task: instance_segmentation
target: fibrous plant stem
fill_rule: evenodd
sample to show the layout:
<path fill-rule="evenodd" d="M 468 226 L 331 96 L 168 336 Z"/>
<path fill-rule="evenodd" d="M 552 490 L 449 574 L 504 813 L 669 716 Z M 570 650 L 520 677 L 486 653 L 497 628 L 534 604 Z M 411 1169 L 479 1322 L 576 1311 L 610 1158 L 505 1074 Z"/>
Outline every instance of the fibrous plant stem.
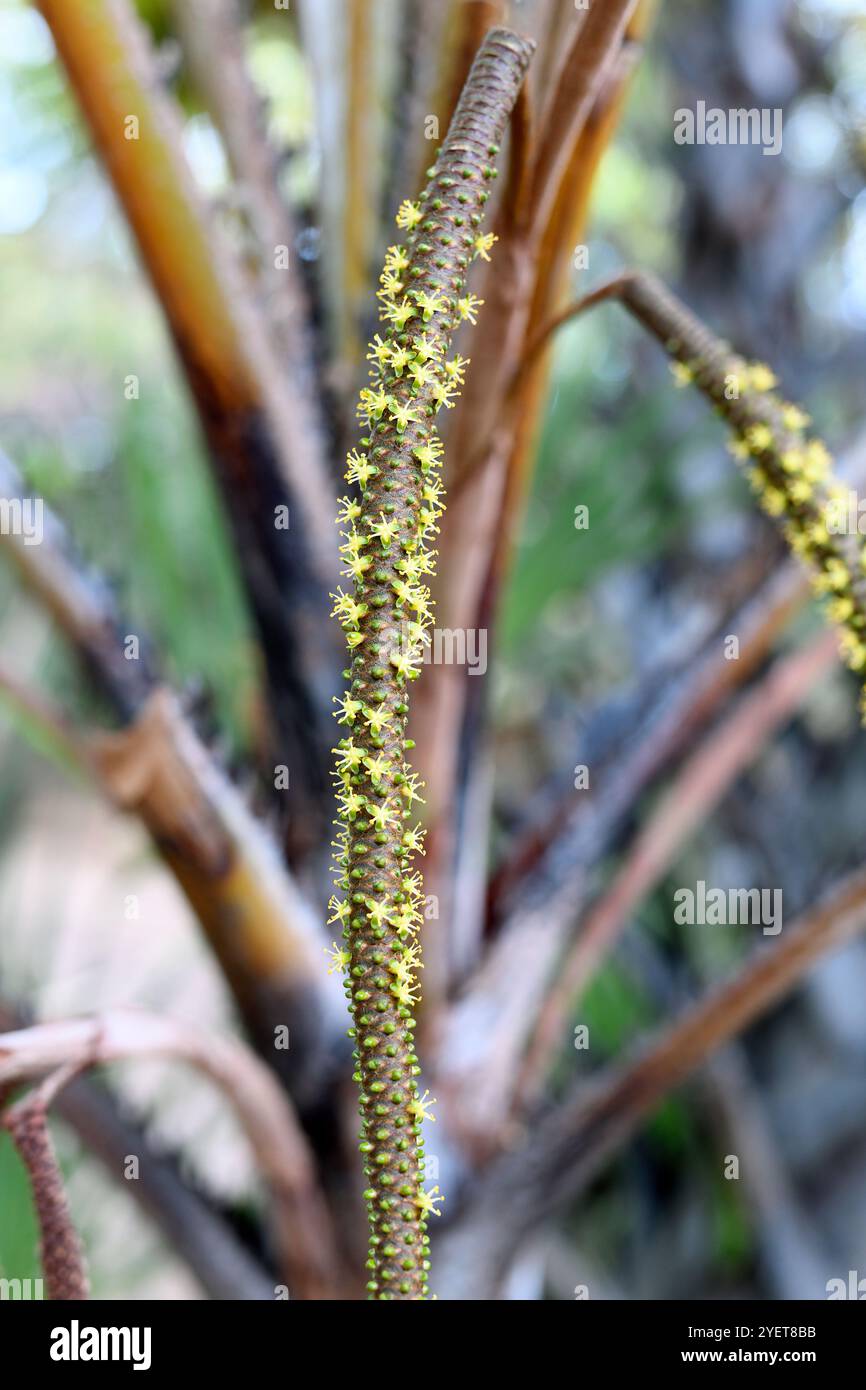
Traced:
<path fill-rule="evenodd" d="M 433 540 L 444 504 L 439 472 L 443 449 L 434 424 L 438 410 L 453 405 L 468 364 L 458 356 L 447 359 L 453 336 L 462 321 L 474 322 L 480 301 L 466 291 L 466 277 L 474 256 L 488 257 L 494 238 L 481 230 L 500 141 L 531 56 L 533 43 L 501 28 L 490 31 L 479 52 L 421 199 L 401 205 L 396 222 L 407 234 L 404 244 L 389 249 L 379 293 L 382 330 L 370 346 L 371 384 L 361 392 L 359 415 L 365 430 L 360 449 L 351 451 L 346 477 L 359 491 L 342 501 L 344 573 L 353 580 L 353 589 L 334 598 L 352 656 L 347 693 L 339 703 L 338 718 L 348 731 L 336 750 L 340 820 L 333 919 L 342 923 L 345 946 L 334 948 L 334 964 L 347 970 L 346 987 L 353 1018 L 370 1236 L 368 1294 L 375 1299 L 424 1300 L 428 1286 L 426 1216 L 435 1211 L 436 1191 L 425 1192 L 422 1125 L 430 1110 L 417 1088 L 420 1069 L 414 1045 L 422 886 L 412 858 L 422 850 L 423 832 L 411 822 L 420 787 L 406 760 L 407 687 L 419 673 L 430 619 L 428 578 L 434 571 Z"/>

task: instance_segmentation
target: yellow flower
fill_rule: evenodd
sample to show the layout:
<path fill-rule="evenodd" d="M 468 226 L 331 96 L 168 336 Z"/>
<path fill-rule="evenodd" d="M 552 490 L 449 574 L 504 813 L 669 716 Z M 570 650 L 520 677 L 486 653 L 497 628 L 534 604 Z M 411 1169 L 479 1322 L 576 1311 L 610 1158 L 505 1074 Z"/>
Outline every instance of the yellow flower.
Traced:
<path fill-rule="evenodd" d="M 850 597 L 838 597 L 829 601 L 827 605 L 827 612 L 830 618 L 834 623 L 843 624 L 851 617 L 854 611 L 854 603 Z"/>
<path fill-rule="evenodd" d="M 365 809 L 365 798 L 352 789 L 339 794 L 337 799 L 342 811 L 350 820 L 354 818 Z"/>
<path fill-rule="evenodd" d="M 389 343 L 383 340 L 376 333 L 370 346 L 370 350 L 367 354 L 367 360 L 375 360 L 382 366 L 388 361 L 391 350 Z"/>
<path fill-rule="evenodd" d="M 391 586 L 397 598 L 398 602 L 403 603 L 407 602 L 412 591 L 411 585 L 405 580 L 393 580 Z"/>
<path fill-rule="evenodd" d="M 832 457 L 823 442 L 819 440 L 811 440 L 807 446 L 806 451 L 806 466 L 808 470 L 814 470 L 814 474 L 810 473 L 817 481 L 825 476 L 832 464 Z"/>
<path fill-rule="evenodd" d="M 684 363 L 677 361 L 670 363 L 670 369 L 674 380 L 674 384 L 679 388 L 686 387 L 694 381 L 694 373 L 691 367 Z"/>
<path fill-rule="evenodd" d="M 367 909 L 369 920 L 377 928 L 382 926 L 389 916 L 390 910 L 389 905 L 384 901 L 367 898 L 365 905 Z"/>
<path fill-rule="evenodd" d="M 344 741 L 344 746 L 330 750 L 337 756 L 338 765 L 342 770 L 354 771 L 362 765 L 365 757 L 364 750 L 355 746 L 350 739 Z"/>
<path fill-rule="evenodd" d="M 438 1216 L 442 1214 L 435 1204 L 444 1202 L 444 1197 L 441 1193 L 437 1184 L 429 1192 L 419 1191 L 413 1200 L 424 1217 L 430 1214 Z"/>
<path fill-rule="evenodd" d="M 396 652 L 391 654 L 390 661 L 400 679 L 413 679 L 417 676 L 419 658 L 415 654 L 403 652 Z"/>
<path fill-rule="evenodd" d="M 398 562 L 396 566 L 410 583 L 416 582 L 422 574 L 429 574 L 433 572 L 433 557 L 431 553 L 426 551 L 418 551 L 414 555 L 408 556 Z"/>
<path fill-rule="evenodd" d="M 816 546 L 825 546 L 829 539 L 829 533 L 826 527 L 822 521 L 815 521 L 808 525 L 806 532 L 808 538 L 811 543 Z"/>
<path fill-rule="evenodd" d="M 386 267 L 398 274 L 400 274 L 409 267 L 409 258 L 404 248 L 398 245 L 393 245 L 388 248 L 386 255 Z"/>
<path fill-rule="evenodd" d="M 355 529 L 348 533 L 344 533 L 345 537 L 344 543 L 340 547 L 341 552 L 351 555 L 357 555 L 369 543 L 369 537 L 362 532 Z"/>
<path fill-rule="evenodd" d="M 417 899 L 422 895 L 423 881 L 420 873 L 416 870 L 411 873 L 406 875 L 401 881 L 401 887 L 403 891 Z"/>
<path fill-rule="evenodd" d="M 428 334 L 420 334 L 413 339 L 413 346 L 417 357 L 424 363 L 435 359 L 440 355 L 441 350 L 436 342 L 430 338 Z"/>
<path fill-rule="evenodd" d="M 379 806 L 374 803 L 368 803 L 368 810 L 371 820 L 377 831 L 386 831 L 389 825 L 397 824 L 397 818 L 390 809 L 390 803 L 386 801 Z"/>
<path fill-rule="evenodd" d="M 362 418 L 380 418 L 388 404 L 388 395 L 381 389 L 374 391 L 364 387 L 359 394 L 359 402 L 358 411 Z"/>
<path fill-rule="evenodd" d="M 793 524 L 789 524 L 784 529 L 784 534 L 787 541 L 794 553 L 802 557 L 807 557 L 811 548 L 811 544 L 807 536 Z"/>
<path fill-rule="evenodd" d="M 784 494 L 781 490 L 771 487 L 767 487 L 763 493 L 761 500 L 764 508 L 769 515 L 775 517 L 782 515 L 784 513 L 786 505 L 786 499 Z"/>
<path fill-rule="evenodd" d="M 349 902 L 345 900 L 339 900 L 335 897 L 331 897 L 329 907 L 332 912 L 332 916 L 328 919 L 329 925 L 336 921 L 341 923 L 345 923 L 351 915 L 351 906 Z"/>
<path fill-rule="evenodd" d="M 413 1006 L 418 1002 L 419 996 L 417 983 L 407 979 L 398 979 L 391 986 L 391 992 L 398 1002 L 407 1008 Z"/>
<path fill-rule="evenodd" d="M 441 500 L 444 495 L 444 488 L 439 478 L 426 479 L 422 491 L 422 498 L 432 506 L 437 506 L 444 510 L 444 504 Z"/>
<path fill-rule="evenodd" d="M 758 362 L 751 365 L 748 369 L 748 380 L 751 387 L 760 392 L 771 391 L 777 384 L 777 379 L 774 373 L 766 364 Z"/>
<path fill-rule="evenodd" d="M 417 1124 L 427 1120 L 435 1123 L 435 1117 L 431 1108 L 436 1102 L 435 1097 L 430 1097 L 428 1102 L 429 1090 L 425 1090 L 421 1096 L 416 1096 L 407 1108 L 414 1117 Z"/>
<path fill-rule="evenodd" d="M 390 769 L 390 762 L 388 758 L 385 754 L 380 753 L 375 756 L 368 755 L 363 757 L 363 762 L 373 782 L 378 783 L 382 782 L 386 774 Z"/>
<path fill-rule="evenodd" d="M 383 550 L 387 550 L 390 546 L 393 539 L 399 532 L 401 522 L 396 518 L 387 518 L 384 513 L 380 512 L 380 521 L 370 526 L 370 534 L 378 538 L 381 542 Z"/>
<path fill-rule="evenodd" d="M 398 934 L 402 937 L 416 929 L 419 924 L 420 918 L 415 908 L 405 903 L 399 908 L 392 911 L 389 915 L 389 920 Z"/>
<path fill-rule="evenodd" d="M 438 438 L 433 437 L 422 445 L 416 446 L 413 450 L 414 456 L 421 465 L 422 471 L 426 473 L 430 468 L 437 466 L 440 461 L 442 446 Z"/>
<path fill-rule="evenodd" d="M 332 949 L 323 948 L 324 952 L 330 957 L 331 963 L 328 969 L 329 975 L 337 971 L 342 971 L 351 961 L 351 954 L 347 949 L 336 946 L 336 942 L 332 942 Z"/>
<path fill-rule="evenodd" d="M 846 566 L 842 560 L 831 556 L 826 562 L 823 569 L 823 574 L 830 589 L 840 591 L 846 588 L 849 583 L 849 574 Z"/>
<path fill-rule="evenodd" d="M 802 468 L 805 461 L 805 453 L 800 449 L 792 449 L 784 451 L 780 456 L 780 463 L 785 471 L 793 474 L 799 472 Z"/>
<path fill-rule="evenodd" d="M 338 591 L 338 595 L 335 596 L 335 605 L 331 615 L 339 617 L 343 623 L 356 627 L 361 617 L 367 613 L 368 609 L 366 604 Z"/>
<path fill-rule="evenodd" d="M 459 317 L 463 320 L 475 325 L 477 321 L 476 316 L 477 312 L 484 303 L 484 301 L 473 294 L 469 294 L 457 300 L 457 306 Z"/>
<path fill-rule="evenodd" d="M 866 645 L 853 633 L 848 629 L 843 629 L 840 635 L 840 654 L 851 670 L 860 671 L 866 666 Z"/>
<path fill-rule="evenodd" d="M 807 428 L 810 423 L 810 417 L 796 405 L 789 403 L 784 403 L 782 410 L 782 421 L 786 428 L 794 433 Z"/>
<path fill-rule="evenodd" d="M 498 239 L 498 237 L 491 233 L 480 234 L 475 238 L 474 245 L 475 254 L 486 261 L 490 261 L 489 251 Z"/>
<path fill-rule="evenodd" d="M 375 707 L 364 707 L 363 713 L 369 727 L 374 736 L 378 737 L 382 730 L 389 724 L 393 717 L 393 712 L 383 706 Z"/>
<path fill-rule="evenodd" d="M 748 443 L 743 439 L 734 437 L 728 441 L 727 447 L 729 452 L 738 460 L 742 460 L 748 457 L 749 453 Z"/>
<path fill-rule="evenodd" d="M 357 714 L 362 708 L 362 702 L 354 699 L 348 696 L 340 698 L 334 696 L 334 701 L 339 707 L 340 716 L 338 720 L 339 723 L 353 723 Z"/>
<path fill-rule="evenodd" d="M 398 432 L 402 434 L 410 423 L 417 423 L 417 414 L 411 402 L 402 404 L 392 397 L 389 401 L 389 416 L 396 424 Z"/>
<path fill-rule="evenodd" d="M 366 570 L 370 568 L 372 561 L 370 557 L 355 554 L 347 558 L 345 562 L 344 574 L 349 575 L 358 580 L 362 577 Z M 360 637 L 360 633 L 353 636 Z"/>
<path fill-rule="evenodd" d="M 380 277 L 381 290 L 377 292 L 379 298 L 386 300 L 394 299 L 404 288 L 403 282 L 390 272 L 385 270 Z"/>
<path fill-rule="evenodd" d="M 402 330 L 406 323 L 415 315 L 416 311 L 414 307 L 408 299 L 404 297 L 400 303 L 389 304 L 382 310 L 382 317 L 396 326 L 398 330 Z"/>
<path fill-rule="evenodd" d="M 420 548 L 413 557 L 415 573 L 431 575 L 435 573 L 436 567 L 436 555 L 434 551 Z M 424 487 L 422 495 L 427 500 L 428 486 Z M 440 494 L 443 489 L 439 488 Z M 444 503 L 441 508 L 444 509 Z"/>
<path fill-rule="evenodd" d="M 466 369 L 470 363 L 470 359 L 466 359 L 458 355 L 452 359 L 447 361 L 443 364 L 446 374 L 459 385 L 463 385 Z"/>
<path fill-rule="evenodd" d="M 773 446 L 773 438 L 772 431 L 766 423 L 756 423 L 748 428 L 745 433 L 746 440 L 752 453 L 763 453 Z"/>
<path fill-rule="evenodd" d="M 423 804 L 424 799 L 418 794 L 418 788 L 421 784 L 418 775 L 413 773 L 405 773 L 404 780 L 400 787 L 400 793 L 406 799 L 408 808 L 411 808 L 412 803 L 416 800 Z"/>
<path fill-rule="evenodd" d="M 422 216 L 421 207 L 408 199 L 403 201 L 396 215 L 396 224 L 402 229 L 411 231 L 421 220 Z"/>
<path fill-rule="evenodd" d="M 450 409 L 454 407 L 454 401 L 452 398 L 456 393 L 456 387 L 454 384 L 440 381 L 435 384 L 432 393 L 433 398 L 438 404 Z"/>
<path fill-rule="evenodd" d="M 409 366 L 409 374 L 415 387 L 420 390 L 429 384 L 432 378 L 430 369 L 425 364 L 415 361 Z"/>
<path fill-rule="evenodd" d="M 404 831 L 402 838 L 403 845 L 412 853 L 424 853 L 423 847 L 424 833 L 423 829 L 419 824 L 411 829 Z"/>
<path fill-rule="evenodd" d="M 434 313 L 441 312 L 445 306 L 445 302 L 440 294 L 430 294 L 424 291 L 415 291 L 413 296 L 417 304 L 422 311 L 423 322 L 428 322 Z"/>
<path fill-rule="evenodd" d="M 389 969 L 398 976 L 404 976 L 411 973 L 416 968 L 423 968 L 420 958 L 420 952 L 417 943 L 410 947 L 406 948 L 401 956 L 389 963 Z M 414 877 L 420 877 L 417 873 Z"/>
<path fill-rule="evenodd" d="M 429 591 L 426 587 L 418 584 L 414 584 L 409 587 L 404 600 L 425 620 L 428 614 Z M 400 581 L 393 581 L 394 585 Z"/>
<path fill-rule="evenodd" d="M 357 482 L 363 489 L 371 477 L 377 473 L 378 469 L 370 463 L 366 454 L 353 450 L 347 457 L 346 479 L 350 482 Z"/>
<path fill-rule="evenodd" d="M 396 346 L 391 350 L 390 359 L 390 365 L 397 376 L 401 377 L 404 369 L 411 360 L 411 355 L 407 348 L 400 346 Z"/>

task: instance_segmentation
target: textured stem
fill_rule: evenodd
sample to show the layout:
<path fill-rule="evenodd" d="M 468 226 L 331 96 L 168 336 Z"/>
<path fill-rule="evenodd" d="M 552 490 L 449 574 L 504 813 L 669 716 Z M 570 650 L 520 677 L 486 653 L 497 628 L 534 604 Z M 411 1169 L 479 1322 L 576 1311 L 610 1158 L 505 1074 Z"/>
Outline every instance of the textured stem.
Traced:
<path fill-rule="evenodd" d="M 464 289 L 473 254 L 486 256 L 493 239 L 479 232 L 494 158 L 532 53 L 532 42 L 502 29 L 492 30 L 479 51 L 445 141 L 418 204 L 403 203 L 397 221 L 409 233 L 404 246 L 389 251 L 380 294 L 385 337 L 374 339 L 372 385 L 362 392 L 359 414 L 367 427 L 362 453 L 351 453 L 347 480 L 360 484 L 360 500 L 343 500 L 345 573 L 355 580 L 354 597 L 338 593 L 335 604 L 354 655 L 339 719 L 352 730 L 338 748 L 341 826 L 336 873 L 343 900 L 333 900 L 334 919 L 342 923 L 347 949 L 335 949 L 335 963 L 350 968 L 346 988 L 353 1014 L 368 1202 L 371 1226 L 368 1291 L 373 1298 L 424 1299 L 427 1291 L 426 1214 L 436 1209 L 434 1193 L 424 1193 L 422 1123 L 427 1112 L 415 1082 L 419 1069 L 413 1041 L 419 947 L 411 939 L 420 924 L 421 883 L 410 862 L 423 843 L 419 827 L 404 828 L 417 794 L 417 780 L 406 763 L 407 682 L 418 675 L 429 618 L 429 592 L 423 581 L 435 568 L 431 543 L 443 508 L 441 484 L 436 476 L 443 450 L 432 421 L 441 406 L 451 406 L 467 363 L 444 357 L 461 320 L 473 321 L 479 302 Z"/>
<path fill-rule="evenodd" d="M 194 81 L 220 133 L 257 249 L 257 285 L 284 369 L 289 370 L 306 427 L 321 445 L 325 430 L 312 368 L 316 356 L 306 292 L 295 253 L 297 227 L 292 210 L 280 195 L 278 156 L 265 127 L 265 104 L 257 90 L 246 59 L 243 9 L 239 0 L 172 0 L 173 16 Z M 290 251 L 289 265 L 275 267 L 275 252 L 284 245 Z"/>
<path fill-rule="evenodd" d="M 54 1088 L 53 1079 L 32 1095 L 8 1110 L 1 1121 L 10 1135 L 28 1173 L 39 1231 L 40 1258 L 48 1299 L 52 1301 L 80 1301 L 89 1298 L 89 1287 L 83 1248 L 72 1219 L 60 1169 L 47 1123 L 47 1111 Z M 56 1073 L 59 1084 L 69 1078 L 65 1070 Z"/>

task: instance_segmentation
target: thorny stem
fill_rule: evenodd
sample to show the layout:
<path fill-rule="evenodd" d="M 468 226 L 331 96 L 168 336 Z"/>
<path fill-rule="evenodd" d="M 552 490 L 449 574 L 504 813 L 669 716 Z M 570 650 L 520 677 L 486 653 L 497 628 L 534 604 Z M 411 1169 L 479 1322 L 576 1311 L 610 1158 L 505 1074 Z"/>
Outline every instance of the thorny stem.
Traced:
<path fill-rule="evenodd" d="M 105 579 L 81 562 L 59 518 L 45 505 L 43 542 L 33 547 L 12 533 L 0 536 L 0 551 L 11 558 L 26 589 L 49 611 L 124 725 L 114 732 L 78 732 L 57 712 L 0 670 L 0 688 L 78 766 L 94 777 L 116 805 L 140 818 L 188 900 L 217 959 L 251 1037 L 263 1055 L 275 1064 L 295 1099 L 304 1104 L 318 1080 L 337 1017 L 319 970 L 319 924 L 268 834 L 252 817 L 243 798 L 204 744 L 175 696 L 158 684 L 145 654 L 149 644 L 142 638 L 142 660 L 126 661 L 122 634 L 132 630 Z M 0 448 L 0 497 L 23 498 L 29 494 L 16 468 Z M 278 1054 L 273 1051 L 274 1024 L 290 1026 L 292 1047 Z"/>
<path fill-rule="evenodd" d="M 826 616 L 841 629 L 841 655 L 853 671 L 866 673 L 866 579 L 863 548 L 857 535 L 846 534 L 847 491 L 831 473 L 831 456 L 822 441 L 807 437 L 808 415 L 775 393 L 776 377 L 763 363 L 748 363 L 703 325 L 676 296 L 651 274 L 625 273 L 566 309 L 541 332 L 531 346 L 521 372 L 560 325 L 606 299 L 616 299 L 658 339 L 672 359 L 677 385 L 695 384 L 734 430 L 730 450 L 739 461 L 751 461 L 746 474 L 766 513 L 783 522 L 784 535 L 793 551 L 811 567 L 814 592 L 828 597 Z M 866 703 L 861 698 L 861 712 L 866 713 Z"/>
<path fill-rule="evenodd" d="M 362 392 L 358 415 L 367 427 L 361 451 L 350 453 L 347 480 L 360 486 L 360 500 L 342 499 L 344 573 L 354 579 L 354 596 L 338 592 L 334 603 L 354 655 L 338 717 L 350 730 L 338 747 L 340 826 L 335 873 L 343 899 L 332 899 L 333 920 L 342 923 L 346 948 L 334 948 L 334 967 L 348 967 L 346 990 L 353 1016 L 361 1115 L 361 1146 L 369 1187 L 364 1191 L 370 1217 L 369 1297 L 416 1300 L 427 1298 L 427 1213 L 435 1211 L 436 1191 L 424 1192 L 422 1123 L 429 1113 L 415 1081 L 420 1072 L 413 1040 L 420 948 L 413 938 L 420 924 L 421 879 L 412 869 L 412 856 L 422 848 L 422 831 L 409 825 L 419 786 L 406 761 L 407 682 L 418 675 L 430 617 L 426 577 L 434 572 L 432 542 L 443 506 L 439 469 L 443 449 L 433 422 L 440 406 L 451 407 L 468 365 L 460 358 L 445 360 L 454 332 L 464 319 L 473 322 L 480 302 L 464 290 L 473 255 L 487 256 L 494 237 L 480 233 L 495 158 L 534 46 L 506 29 L 493 29 L 480 48 L 443 145 L 418 204 L 403 203 L 396 221 L 408 234 L 404 246 L 390 248 L 379 292 L 384 339 L 377 335 L 371 347 L 371 386 Z"/>

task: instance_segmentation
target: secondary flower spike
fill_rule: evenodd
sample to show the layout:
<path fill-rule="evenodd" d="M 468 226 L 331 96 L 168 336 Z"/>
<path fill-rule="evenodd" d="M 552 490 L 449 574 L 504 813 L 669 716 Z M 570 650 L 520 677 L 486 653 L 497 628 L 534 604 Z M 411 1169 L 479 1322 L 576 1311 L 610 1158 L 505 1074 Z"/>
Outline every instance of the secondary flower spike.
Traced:
<path fill-rule="evenodd" d="M 358 411 L 364 434 L 348 461 L 347 478 L 360 492 L 341 501 L 342 551 L 350 592 L 337 591 L 334 605 L 351 653 L 347 692 L 336 713 L 344 734 L 335 750 L 339 824 L 331 921 L 342 924 L 345 952 L 335 949 L 331 960 L 344 966 L 352 1016 L 370 1235 L 368 1294 L 375 1299 L 419 1300 L 428 1297 L 428 1213 L 437 1214 L 438 1188 L 425 1192 L 422 1126 L 431 1102 L 418 1094 L 414 1011 L 419 995 L 422 882 L 412 863 L 424 840 L 412 810 L 420 789 L 407 761 L 408 684 L 419 675 L 431 617 L 428 578 L 434 571 L 434 540 L 445 504 L 439 474 L 444 450 L 435 425 L 438 410 L 452 406 L 469 364 L 450 354 L 454 333 L 463 321 L 474 323 L 481 302 L 465 288 L 468 269 L 476 256 L 489 257 L 494 240 L 481 229 L 499 145 L 534 48 L 531 41 L 502 28 L 489 32 L 477 55 L 452 122 L 419 201 L 402 203 L 396 218 L 406 240 L 389 249 L 378 295 L 380 328 L 369 349 L 370 383 L 361 393 Z"/>
<path fill-rule="evenodd" d="M 680 385 L 694 384 L 707 396 L 732 429 L 731 453 L 746 467 L 747 476 L 764 510 L 782 525 L 786 541 L 811 570 L 813 590 L 824 600 L 827 616 L 840 630 L 842 658 L 863 679 L 866 675 L 866 556 L 861 535 L 847 533 L 844 513 L 849 493 L 832 471 L 832 457 L 822 441 L 809 433 L 809 416 L 778 393 L 775 375 L 766 364 L 747 362 L 711 332 L 662 284 L 649 274 L 623 276 L 617 292 L 624 303 L 664 345 L 673 359 L 674 380 Z M 860 707 L 866 720 L 866 687 Z"/>

